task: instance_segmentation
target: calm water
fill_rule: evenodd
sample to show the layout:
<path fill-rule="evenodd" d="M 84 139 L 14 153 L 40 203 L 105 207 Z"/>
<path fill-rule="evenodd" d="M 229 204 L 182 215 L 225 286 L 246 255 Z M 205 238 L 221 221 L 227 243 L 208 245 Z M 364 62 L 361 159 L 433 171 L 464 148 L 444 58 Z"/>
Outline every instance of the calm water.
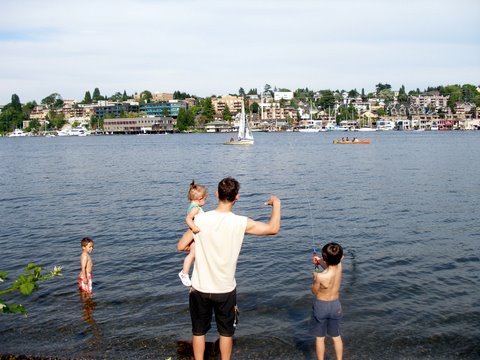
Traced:
<path fill-rule="evenodd" d="M 331 140 L 343 134 L 256 133 L 257 143 L 251 147 L 222 146 L 228 135 L 211 134 L 52 138 L 0 138 L 0 268 L 16 277 L 30 261 L 50 269 L 55 265 L 62 265 L 64 277 L 41 283 L 41 289 L 29 298 L 7 298 L 25 304 L 30 316 L 0 316 L 0 353 L 54 356 L 63 358 L 140 359 L 183 359 L 177 352 L 177 341 L 191 339 L 187 291 L 177 276 L 185 256 L 175 251 L 176 242 L 185 229 L 186 191 L 192 178 L 208 187 L 211 195 L 204 209 L 215 208 L 214 190 L 220 178 L 231 174 L 241 182 L 241 197 L 235 212 L 268 221 L 269 208 L 262 205 L 271 192 L 281 197 L 283 206 L 281 235 L 270 237 L 247 236 L 238 265 L 237 277 L 241 318 L 235 337 L 234 355 L 235 359 L 314 359 L 314 343 L 307 330 L 311 306 L 311 248 L 333 240 L 342 243 L 346 251 L 341 299 L 346 314 L 342 324 L 346 359 L 478 359 L 480 355 L 480 229 L 477 206 L 480 202 L 480 132 L 387 133 L 368 134 L 372 145 L 333 145 Z M 90 236 L 94 238 L 94 303 L 80 300 L 75 281 L 79 270 L 80 238 Z M 216 339 L 213 328 L 207 340 Z M 333 358 L 329 342 L 328 357 Z"/>

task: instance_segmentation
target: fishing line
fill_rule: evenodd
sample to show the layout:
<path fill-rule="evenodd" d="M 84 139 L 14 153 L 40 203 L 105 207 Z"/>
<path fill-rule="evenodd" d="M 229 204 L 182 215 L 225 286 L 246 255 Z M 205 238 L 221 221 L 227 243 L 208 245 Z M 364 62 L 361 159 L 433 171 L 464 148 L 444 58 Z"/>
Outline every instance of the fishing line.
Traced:
<path fill-rule="evenodd" d="M 308 205 L 308 209 L 310 224 L 310 234 L 311 238 L 312 248 L 313 250 L 315 247 L 315 242 L 314 244 L 315 238 L 314 229 L 313 218 L 313 214 L 311 202 L 306 188 L 304 182 L 301 181 L 302 187 L 304 192 L 304 196 Z M 289 145 L 290 149 L 293 154 L 293 146 L 290 140 Z M 295 183 L 298 184 L 298 182 Z"/>

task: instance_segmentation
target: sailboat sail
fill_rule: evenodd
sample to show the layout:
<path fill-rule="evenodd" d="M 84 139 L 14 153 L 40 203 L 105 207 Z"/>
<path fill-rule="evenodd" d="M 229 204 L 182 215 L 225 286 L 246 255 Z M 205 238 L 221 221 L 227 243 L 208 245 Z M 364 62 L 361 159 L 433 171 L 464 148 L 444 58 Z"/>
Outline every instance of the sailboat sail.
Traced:
<path fill-rule="evenodd" d="M 254 143 L 254 140 L 253 135 L 248 123 L 245 113 L 245 107 L 243 101 L 242 102 L 242 108 L 240 122 L 238 132 L 238 139 L 234 141 L 233 137 L 229 142 L 224 143 L 224 144 L 229 145 L 249 145 Z"/>
<path fill-rule="evenodd" d="M 247 140 L 253 141 L 253 135 L 249 126 L 248 122 L 246 118 L 245 111 L 244 103 L 242 101 L 242 109 L 240 122 L 238 136 L 238 141 Z"/>

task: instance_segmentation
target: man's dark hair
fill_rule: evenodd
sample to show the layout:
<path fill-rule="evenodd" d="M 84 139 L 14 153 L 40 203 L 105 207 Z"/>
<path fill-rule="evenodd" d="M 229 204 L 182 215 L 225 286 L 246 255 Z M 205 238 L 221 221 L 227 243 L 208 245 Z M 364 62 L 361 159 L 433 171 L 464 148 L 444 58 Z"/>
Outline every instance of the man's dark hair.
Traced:
<path fill-rule="evenodd" d="M 240 189 L 240 185 L 238 181 L 232 177 L 228 177 L 221 180 L 218 185 L 218 197 L 220 201 L 226 201 L 233 202 L 238 194 Z"/>
<path fill-rule="evenodd" d="M 322 257 L 325 262 L 329 265 L 335 265 L 339 264 L 343 256 L 343 248 L 337 243 L 332 242 L 325 245 L 322 249 Z"/>

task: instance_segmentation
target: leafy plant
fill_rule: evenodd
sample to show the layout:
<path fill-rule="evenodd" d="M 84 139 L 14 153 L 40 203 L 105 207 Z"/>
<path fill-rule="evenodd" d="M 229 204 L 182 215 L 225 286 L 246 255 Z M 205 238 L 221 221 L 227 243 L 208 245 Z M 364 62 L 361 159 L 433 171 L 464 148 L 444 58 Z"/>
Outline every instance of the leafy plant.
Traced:
<path fill-rule="evenodd" d="M 42 281 L 54 277 L 62 276 L 61 272 L 62 268 L 59 266 L 55 266 L 51 272 L 45 274 L 43 268 L 33 263 L 29 263 L 26 268 L 23 274 L 22 274 L 6 289 L 0 291 L 0 296 L 17 291 L 26 296 L 30 295 L 34 291 L 39 289 L 38 281 Z M 22 313 L 26 315 L 27 312 L 24 306 L 20 304 L 7 304 L 0 299 L 0 313 Z M 8 280 L 8 273 L 4 271 L 0 271 L 0 284 Z"/>

